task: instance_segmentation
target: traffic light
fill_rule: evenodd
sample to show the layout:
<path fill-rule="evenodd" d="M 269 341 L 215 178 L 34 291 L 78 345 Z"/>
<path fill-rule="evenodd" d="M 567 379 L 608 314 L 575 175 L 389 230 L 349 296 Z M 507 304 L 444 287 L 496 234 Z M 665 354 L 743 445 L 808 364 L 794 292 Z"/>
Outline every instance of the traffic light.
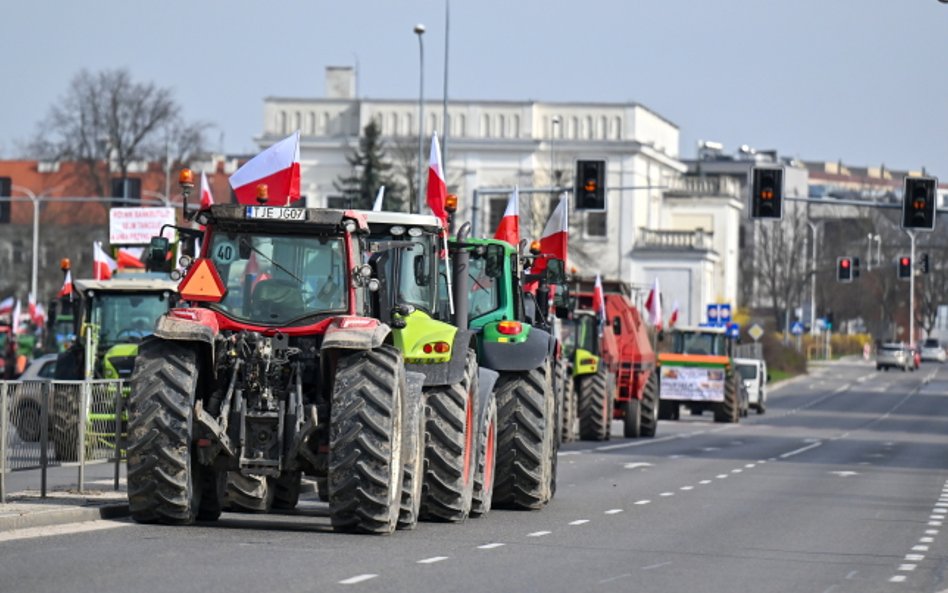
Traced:
<path fill-rule="evenodd" d="M 928 274 L 930 270 L 929 255 L 928 253 L 922 253 L 920 260 L 920 269 L 923 274 Z"/>
<path fill-rule="evenodd" d="M 934 230 L 935 222 L 935 211 L 937 196 L 937 179 L 930 177 L 905 177 L 904 182 L 902 212 L 902 228 L 929 231 Z"/>
<path fill-rule="evenodd" d="M 852 282 L 853 278 L 853 262 L 851 257 L 837 257 L 837 280 L 840 282 Z"/>
<path fill-rule="evenodd" d="M 769 218 L 782 219 L 783 169 L 778 167 L 754 167 L 752 171 L 751 190 L 751 217 L 756 218 Z"/>
<path fill-rule="evenodd" d="M 910 279 L 912 276 L 912 262 L 910 256 L 900 256 L 898 263 L 898 279 Z"/>
<path fill-rule="evenodd" d="M 12 191 L 12 179 L 9 177 L 0 177 L 0 223 L 11 223 L 12 201 L 2 199 L 4 198 L 10 198 Z"/>
<path fill-rule="evenodd" d="M 577 160 L 576 165 L 575 196 L 575 210 L 603 211 L 606 209 L 605 198 L 605 180 L 606 160 Z"/>
<path fill-rule="evenodd" d="M 853 279 L 859 278 L 860 274 L 860 261 L 859 257 L 852 257 L 852 275 Z"/>

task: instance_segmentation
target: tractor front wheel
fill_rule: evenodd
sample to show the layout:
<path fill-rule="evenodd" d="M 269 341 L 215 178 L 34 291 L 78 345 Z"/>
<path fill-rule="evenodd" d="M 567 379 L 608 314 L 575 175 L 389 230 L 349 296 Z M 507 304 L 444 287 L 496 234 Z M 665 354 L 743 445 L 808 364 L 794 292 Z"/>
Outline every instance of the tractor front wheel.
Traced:
<path fill-rule="evenodd" d="M 650 373 L 643 392 L 643 398 L 641 401 L 641 421 L 640 436 L 648 438 L 654 437 L 657 431 L 657 416 L 659 404 L 659 390 L 657 369 L 653 369 Z"/>
<path fill-rule="evenodd" d="M 615 376 L 601 363 L 596 373 L 582 376 L 577 384 L 579 408 L 580 439 L 590 441 L 604 441 L 610 439 L 615 392 Z"/>

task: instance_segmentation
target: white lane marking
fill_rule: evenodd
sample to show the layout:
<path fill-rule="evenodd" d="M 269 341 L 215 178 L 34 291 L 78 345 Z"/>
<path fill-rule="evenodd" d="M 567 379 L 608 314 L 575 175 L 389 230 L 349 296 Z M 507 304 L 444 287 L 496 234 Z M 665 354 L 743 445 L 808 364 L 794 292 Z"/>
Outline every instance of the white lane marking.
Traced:
<path fill-rule="evenodd" d="M 809 438 L 807 438 L 803 439 L 803 442 L 808 443 L 815 443 L 820 441 L 820 439 L 811 437 Z"/>
<path fill-rule="evenodd" d="M 731 473 L 738 474 L 743 472 L 743 469 L 737 468 L 739 469 L 735 469 L 731 470 Z"/>
<path fill-rule="evenodd" d="M 664 492 L 660 494 L 660 496 L 665 497 L 667 497 L 674 496 L 674 492 Z"/>
<path fill-rule="evenodd" d="M 0 533 L 0 542 L 43 537 L 65 535 L 125 527 L 130 527 L 132 523 L 124 521 L 97 520 L 69 524 L 27 528 L 12 530 Z"/>
<path fill-rule="evenodd" d="M 619 580 L 624 578 L 628 578 L 633 575 L 629 573 L 623 573 L 625 574 L 618 575 L 614 577 L 609 578 L 598 581 L 598 584 L 605 584 Z"/>
<path fill-rule="evenodd" d="M 623 511 L 623 509 L 611 509 L 606 511 L 603 514 L 612 515 L 624 512 Z"/>
<path fill-rule="evenodd" d="M 818 441 L 808 445 L 792 451 L 779 455 L 780 459 L 786 459 L 799 454 L 820 446 L 824 443 Z"/>
<path fill-rule="evenodd" d="M 846 579 L 847 580 L 851 580 L 858 574 L 858 570 L 854 570 L 847 574 Z"/>
<path fill-rule="evenodd" d="M 590 521 L 585 519 L 579 519 L 581 520 L 576 520 L 569 523 L 568 524 L 573 526 L 586 524 Z"/>
<path fill-rule="evenodd" d="M 540 537 L 551 534 L 553 532 L 549 531 L 539 531 L 528 534 L 527 537 Z"/>
<path fill-rule="evenodd" d="M 914 551 L 921 552 L 925 552 L 929 551 L 929 546 L 925 545 L 916 545 L 911 548 L 913 552 Z"/>
<path fill-rule="evenodd" d="M 673 563 L 670 561 L 667 562 L 665 562 L 657 564 L 646 566 L 641 568 L 641 570 L 651 570 L 670 565 Z"/>
<path fill-rule="evenodd" d="M 496 543 L 492 543 L 481 545 L 482 546 L 477 546 L 478 549 L 485 549 L 485 550 L 498 548 L 503 546 L 506 544 L 502 543 L 500 543 L 494 542 Z"/>
<path fill-rule="evenodd" d="M 685 457 L 684 455 L 676 454 L 672 455 L 669 455 L 667 459 L 674 460 L 680 459 Z"/>
<path fill-rule="evenodd" d="M 762 465 L 767 463 L 767 461 L 765 460 L 757 460 L 756 464 L 760 464 Z"/>
<path fill-rule="evenodd" d="M 937 535 L 939 534 L 939 530 L 934 529 L 930 529 L 925 531 L 926 535 Z"/>
<path fill-rule="evenodd" d="M 585 453 L 585 451 L 566 451 L 564 452 L 560 452 L 559 451 L 558 456 L 567 456 L 580 455 Z"/>
<path fill-rule="evenodd" d="M 907 563 L 909 564 L 903 564 L 899 565 L 898 570 L 903 571 L 913 571 L 918 566 L 915 564 Z"/>
<path fill-rule="evenodd" d="M 942 526 L 942 521 L 929 521 L 928 524 L 929 526 L 940 527 Z"/>
<path fill-rule="evenodd" d="M 593 450 L 600 451 L 606 451 L 626 448 L 646 445 L 655 443 L 664 442 L 681 438 L 688 438 L 691 436 L 705 432 L 706 431 L 698 431 L 700 432 L 680 435 L 671 435 L 661 438 L 635 441 L 627 443 L 597 447 Z"/>
<path fill-rule="evenodd" d="M 712 452 L 720 450 L 718 447 L 705 447 L 701 449 L 704 452 Z"/>
<path fill-rule="evenodd" d="M 729 476 L 726 474 L 719 474 L 715 477 L 718 479 L 725 479 Z"/>
<path fill-rule="evenodd" d="M 918 562 L 924 560 L 925 556 L 921 554 L 906 554 L 905 556 L 905 560 L 909 562 Z"/>
<path fill-rule="evenodd" d="M 828 473 L 841 477 L 848 477 L 858 475 L 860 474 L 858 472 L 845 470 L 843 471 L 832 471 Z"/>
<path fill-rule="evenodd" d="M 448 559 L 448 557 L 442 556 L 436 556 L 417 561 L 418 564 L 432 564 L 438 562 L 443 561 Z"/>
<path fill-rule="evenodd" d="M 753 463 L 750 463 L 743 466 L 747 469 L 751 469 L 757 466 Z"/>
<path fill-rule="evenodd" d="M 930 537 L 921 537 L 919 541 L 921 543 L 932 543 L 934 542 L 934 538 Z"/>
<path fill-rule="evenodd" d="M 638 505 L 645 505 L 650 503 L 651 501 L 647 499 L 645 499 L 637 501 L 633 504 Z"/>
<path fill-rule="evenodd" d="M 653 467 L 652 463 L 642 462 L 633 462 L 631 463 L 626 463 L 624 466 L 625 469 L 633 469 L 649 467 Z"/>
<path fill-rule="evenodd" d="M 944 516 L 942 515 L 930 515 L 929 519 L 931 520 L 935 520 L 940 521 L 944 519 Z"/>
<path fill-rule="evenodd" d="M 339 581 L 339 584 L 348 585 L 360 583 L 378 577 L 378 574 L 361 574 Z"/>
<path fill-rule="evenodd" d="M 932 513 L 939 514 L 944 514 L 948 513 L 948 509 L 942 508 L 934 508 Z"/>
<path fill-rule="evenodd" d="M 685 491 L 689 491 L 694 489 L 694 486 L 688 485 L 680 488 L 680 490 Z"/>
<path fill-rule="evenodd" d="M 902 575 L 898 575 L 891 577 L 888 582 L 903 582 L 906 580 L 906 576 Z"/>
<path fill-rule="evenodd" d="M 698 483 L 702 485 L 710 484 L 713 481 L 709 480 L 702 480 Z"/>

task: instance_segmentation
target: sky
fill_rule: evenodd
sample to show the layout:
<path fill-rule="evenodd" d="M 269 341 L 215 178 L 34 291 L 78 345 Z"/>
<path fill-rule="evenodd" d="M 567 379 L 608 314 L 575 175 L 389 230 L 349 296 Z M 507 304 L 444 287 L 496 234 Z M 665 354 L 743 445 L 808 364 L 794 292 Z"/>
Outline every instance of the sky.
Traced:
<path fill-rule="evenodd" d="M 732 153 L 742 144 L 808 160 L 841 160 L 848 164 L 927 170 L 948 179 L 948 5 L 935 0 L 450 0 L 449 96 L 459 99 L 638 102 L 680 126 L 682 157 L 693 157 L 698 140 L 718 140 Z M 134 79 L 171 88 L 187 119 L 213 123 L 210 148 L 231 153 L 255 153 L 253 138 L 262 131 L 265 96 L 323 97 L 325 66 L 358 65 L 359 95 L 368 98 L 417 98 L 419 61 L 415 23 L 425 24 L 425 98 L 441 99 L 444 67 L 445 0 L 203 0 L 146 2 L 122 0 L 14 0 L 4 5 L 4 32 L 0 39 L 0 157 L 12 159 L 77 72 L 128 67 Z"/>

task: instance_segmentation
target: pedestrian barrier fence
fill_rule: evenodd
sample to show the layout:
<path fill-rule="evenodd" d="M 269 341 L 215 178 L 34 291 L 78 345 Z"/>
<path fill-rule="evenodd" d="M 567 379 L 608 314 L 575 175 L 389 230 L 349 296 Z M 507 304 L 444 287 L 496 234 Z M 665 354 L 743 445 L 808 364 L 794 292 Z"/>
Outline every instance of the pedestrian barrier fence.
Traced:
<path fill-rule="evenodd" d="M 127 422 L 126 401 L 129 389 L 127 382 L 119 380 L 100 380 L 78 381 L 45 380 L 41 381 L 0 381 L 0 502 L 5 502 L 7 493 L 6 483 L 9 472 L 39 470 L 41 496 L 46 497 L 47 468 L 58 466 L 77 466 L 79 490 L 84 490 L 86 466 L 90 464 L 115 463 L 114 486 L 118 490 L 121 463 L 125 458 L 125 434 Z"/>

